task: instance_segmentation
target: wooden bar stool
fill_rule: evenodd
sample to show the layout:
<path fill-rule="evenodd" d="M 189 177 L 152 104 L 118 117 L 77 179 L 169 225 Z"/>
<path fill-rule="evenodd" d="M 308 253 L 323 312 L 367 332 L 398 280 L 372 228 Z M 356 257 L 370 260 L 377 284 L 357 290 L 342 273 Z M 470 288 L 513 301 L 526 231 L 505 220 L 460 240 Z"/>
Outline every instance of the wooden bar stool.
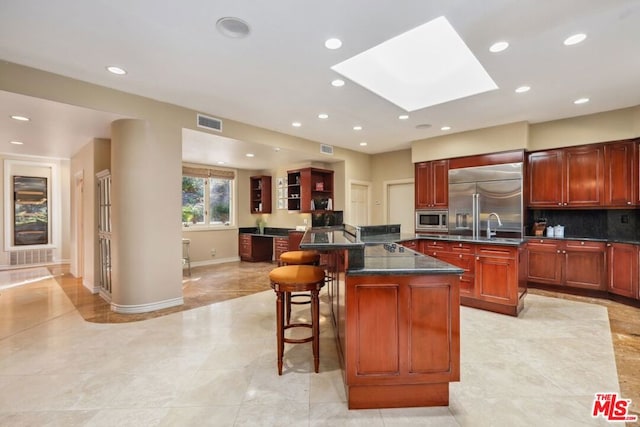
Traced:
<path fill-rule="evenodd" d="M 316 251 L 307 251 L 299 250 L 297 251 L 289 251 L 282 253 L 279 259 L 279 266 L 290 265 L 310 265 L 319 266 L 320 254 Z M 308 304 L 311 302 L 310 295 L 297 293 L 297 294 L 286 293 L 284 296 L 285 310 L 285 317 L 287 326 L 290 322 L 291 312 L 291 304 L 301 305 L 304 304 Z M 297 301 L 293 299 L 298 299 Z"/>
<path fill-rule="evenodd" d="M 271 286 L 276 294 L 276 327 L 278 354 L 278 374 L 282 375 L 284 343 L 304 343 L 312 341 L 315 373 L 319 372 L 319 292 L 325 283 L 325 275 L 324 270 L 316 266 L 302 265 L 291 265 L 274 268 L 269 275 Z M 301 323 L 285 324 L 284 314 L 284 295 L 293 292 L 311 292 L 311 323 Z M 285 338 L 285 330 L 298 327 L 311 328 L 312 332 L 311 336 L 301 339 Z"/>

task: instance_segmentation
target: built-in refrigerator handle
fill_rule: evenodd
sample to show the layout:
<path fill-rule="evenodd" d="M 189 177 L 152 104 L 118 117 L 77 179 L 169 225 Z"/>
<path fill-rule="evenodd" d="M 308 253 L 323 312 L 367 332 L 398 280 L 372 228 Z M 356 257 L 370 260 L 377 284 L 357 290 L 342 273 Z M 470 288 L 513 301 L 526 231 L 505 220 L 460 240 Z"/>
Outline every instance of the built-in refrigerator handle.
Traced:
<path fill-rule="evenodd" d="M 478 239 L 480 234 L 479 207 L 479 194 L 475 192 L 472 196 L 472 239 Z"/>

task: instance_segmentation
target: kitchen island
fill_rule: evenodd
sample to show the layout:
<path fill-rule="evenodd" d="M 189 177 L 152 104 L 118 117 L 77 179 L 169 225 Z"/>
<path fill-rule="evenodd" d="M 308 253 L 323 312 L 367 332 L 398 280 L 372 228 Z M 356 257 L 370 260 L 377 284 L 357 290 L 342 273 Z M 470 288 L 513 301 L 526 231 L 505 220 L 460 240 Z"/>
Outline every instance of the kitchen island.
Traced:
<path fill-rule="evenodd" d="M 460 380 L 460 365 L 459 279 L 462 269 L 394 243 L 390 236 L 366 239 L 341 229 L 308 229 L 299 245 L 303 249 L 313 249 L 329 253 L 329 267 L 331 280 L 328 289 L 331 315 L 344 376 L 349 409 L 425 406 L 446 406 L 449 402 L 449 382 Z"/>

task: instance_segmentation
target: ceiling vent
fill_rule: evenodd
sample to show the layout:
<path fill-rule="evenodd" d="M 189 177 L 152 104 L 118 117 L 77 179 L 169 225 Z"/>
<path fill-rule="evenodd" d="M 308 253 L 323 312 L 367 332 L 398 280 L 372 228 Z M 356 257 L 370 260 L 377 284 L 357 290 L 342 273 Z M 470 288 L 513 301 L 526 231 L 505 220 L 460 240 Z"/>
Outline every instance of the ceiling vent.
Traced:
<path fill-rule="evenodd" d="M 324 144 L 321 144 L 320 147 L 320 152 L 323 154 L 329 155 L 333 155 L 334 153 L 333 146 Z"/>
<path fill-rule="evenodd" d="M 222 121 L 219 119 L 207 116 L 201 114 L 197 114 L 197 125 L 198 127 L 207 129 L 219 132 L 222 132 Z"/>

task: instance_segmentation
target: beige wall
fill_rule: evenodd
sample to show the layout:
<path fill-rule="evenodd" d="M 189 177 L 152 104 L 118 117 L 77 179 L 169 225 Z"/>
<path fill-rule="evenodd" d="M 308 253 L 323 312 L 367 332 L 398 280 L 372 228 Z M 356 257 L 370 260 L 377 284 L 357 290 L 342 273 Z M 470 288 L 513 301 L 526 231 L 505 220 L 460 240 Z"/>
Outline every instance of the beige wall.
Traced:
<path fill-rule="evenodd" d="M 393 181 L 409 179 L 414 179 L 414 165 L 412 162 L 412 149 L 403 150 L 378 154 L 371 156 L 372 185 L 372 224 L 383 224 L 387 207 L 386 200 L 384 200 L 384 186 L 386 181 Z M 407 208 L 413 210 L 413 202 Z"/>
<path fill-rule="evenodd" d="M 640 106 L 571 118 L 552 121 L 530 125 L 529 138 L 527 149 L 531 151 L 609 141 L 628 139 L 640 136 Z"/>

